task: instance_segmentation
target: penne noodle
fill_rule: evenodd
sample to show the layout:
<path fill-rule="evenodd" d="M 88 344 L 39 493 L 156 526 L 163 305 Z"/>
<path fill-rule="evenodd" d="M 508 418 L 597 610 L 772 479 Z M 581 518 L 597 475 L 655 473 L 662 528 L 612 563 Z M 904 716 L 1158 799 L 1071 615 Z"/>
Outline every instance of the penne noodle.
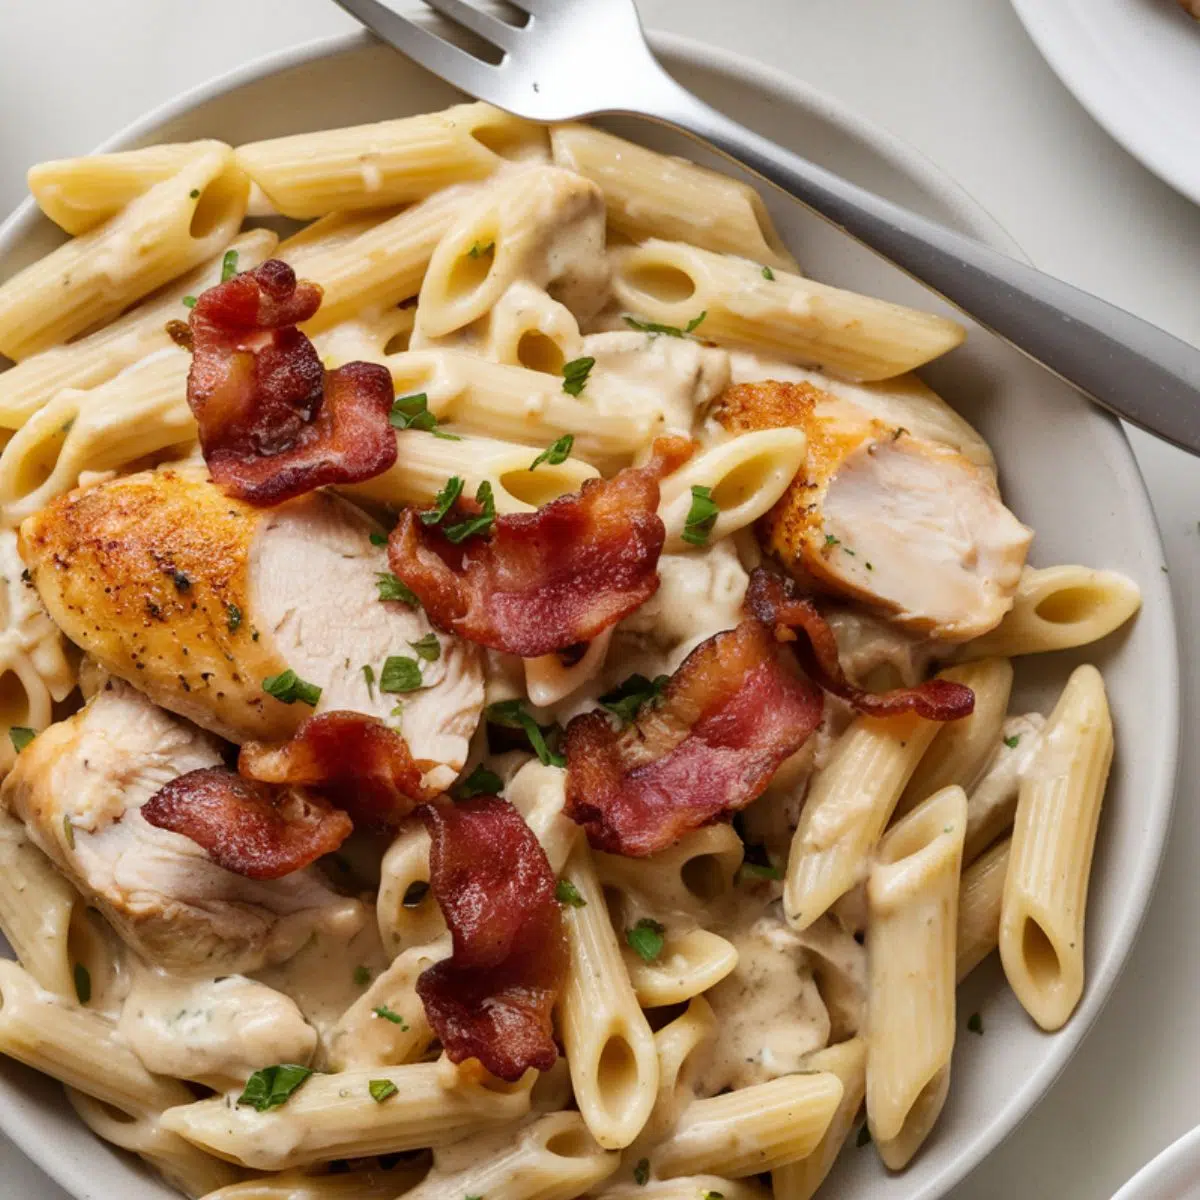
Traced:
<path fill-rule="evenodd" d="M 910 371 L 958 346 L 966 333 L 955 321 L 824 285 L 781 271 L 765 280 L 760 265 L 741 258 L 716 254 L 679 242 L 651 240 L 640 245 L 613 251 L 613 293 L 620 305 L 636 318 L 694 332 L 698 338 L 815 366 L 854 381 L 882 380 Z"/>
<path fill-rule="evenodd" d="M 907 1164 L 932 1129 L 946 1098 L 955 1033 L 955 967 L 959 880 L 966 815 L 966 798 L 961 788 L 953 785 L 930 797 L 896 825 L 881 842 L 868 881 L 868 1011 L 866 1104 L 872 1138 L 885 1164 L 895 1170 Z"/>
<path fill-rule="evenodd" d="M 1081 997 L 1084 984 L 1084 931 L 1087 891 L 1101 805 L 1113 754 L 1113 729 L 1103 682 L 1094 666 L 1080 666 L 1072 674 L 1043 731 L 1033 763 L 1021 784 L 1002 905 L 999 944 L 1006 977 L 1023 1006 L 1043 1029 L 1054 1030 L 1065 1024 Z"/>
<path fill-rule="evenodd" d="M 1011 851 L 1011 840 L 1007 838 L 997 843 L 964 869 L 960 882 L 956 952 L 956 981 L 961 982 L 998 946 L 1002 899 Z"/>

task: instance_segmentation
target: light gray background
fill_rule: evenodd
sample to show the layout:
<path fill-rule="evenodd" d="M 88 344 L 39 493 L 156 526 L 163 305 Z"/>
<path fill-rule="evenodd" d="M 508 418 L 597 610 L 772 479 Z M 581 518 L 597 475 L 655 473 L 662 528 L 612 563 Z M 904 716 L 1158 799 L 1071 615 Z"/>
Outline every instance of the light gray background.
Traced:
<path fill-rule="evenodd" d="M 711 42 L 784 69 L 833 94 L 917 147 L 949 172 L 1004 224 L 1039 266 L 1113 301 L 1200 345 L 1200 211 L 1151 176 L 1096 127 L 1044 64 L 1003 0 L 639 0 L 646 23 Z M 1137 1169 L 1200 1119 L 1200 788 L 1200 647 L 1200 463 L 1134 432 L 1134 443 L 1163 528 L 1182 639 L 1184 744 L 1178 813 L 1157 894 L 1139 944 L 1115 995 L 1081 1051 L 1032 1118 L 955 1192 L 961 1200 L 1106 1198 Z M 329 0 L 0 0 L 0 213 L 24 196 L 23 173 L 35 161 L 86 151 L 127 122 L 181 91 L 267 52 L 354 27 Z M 25 1200 L 67 1199 L 0 1136 L 0 1195 Z"/>

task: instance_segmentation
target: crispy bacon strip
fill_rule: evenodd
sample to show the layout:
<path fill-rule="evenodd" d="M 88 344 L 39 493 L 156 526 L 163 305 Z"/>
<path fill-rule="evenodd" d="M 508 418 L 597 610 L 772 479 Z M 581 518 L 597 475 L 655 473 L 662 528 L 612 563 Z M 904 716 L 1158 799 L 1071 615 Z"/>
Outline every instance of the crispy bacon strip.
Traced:
<path fill-rule="evenodd" d="M 309 865 L 318 858 L 337 849 L 353 829 L 350 817 L 318 796 L 293 788 L 278 788 L 244 778 L 225 767 L 209 767 L 188 772 L 167 783 L 139 811 L 150 824 L 188 837 L 202 847 L 219 866 L 249 879 L 275 880 Z"/>
<path fill-rule="evenodd" d="M 300 786 L 316 789 L 336 807 L 349 814 L 355 826 L 384 831 L 395 826 L 417 806 L 433 797 L 422 785 L 423 768 L 413 758 L 404 737 L 375 718 L 349 711 L 332 711 L 305 719 L 289 741 L 278 746 L 249 741 L 242 746 L 238 763 L 241 775 L 266 784 Z"/>
<path fill-rule="evenodd" d="M 388 419 L 394 394 L 390 374 L 383 366 L 354 361 L 327 373 L 312 343 L 295 325 L 314 316 L 321 303 L 321 289 L 315 284 L 297 281 L 292 268 L 278 260 L 270 260 L 201 293 L 189 317 L 193 357 L 188 383 L 188 402 L 198 422 L 202 450 L 214 480 L 229 494 L 257 505 L 273 505 L 328 484 L 361 482 L 391 468 L 397 457 L 396 439 Z"/>
<path fill-rule="evenodd" d="M 428 805 L 418 810 L 431 837 L 430 886 L 453 936 L 453 954 L 422 973 L 416 984 L 430 1023 L 453 1063 L 476 1057 L 493 1075 L 510 1082 L 519 1079 L 527 1069 L 548 1070 L 557 1059 L 550 1016 L 566 976 L 568 951 L 561 909 L 555 897 L 556 880 L 540 844 L 512 804 L 493 796 L 480 796 L 455 804 Z"/>
<path fill-rule="evenodd" d="M 691 444 L 681 437 L 657 440 L 653 460 L 644 467 L 625 469 L 610 480 L 589 480 L 579 493 L 561 497 L 533 513 L 503 515 L 495 519 L 490 538 L 476 536 L 454 545 L 438 528 L 424 525 L 415 509 L 405 509 L 389 541 L 389 561 L 393 572 L 417 595 L 435 627 L 493 649 L 530 658 L 549 654 L 589 641 L 643 604 L 658 588 L 657 564 L 666 533 L 657 513 L 660 479 L 690 457 Z"/>
<path fill-rule="evenodd" d="M 762 793 L 780 764 L 803 745 L 822 720 L 823 698 L 814 684 L 784 667 L 771 628 L 750 617 L 733 630 L 721 632 L 696 647 L 666 685 L 660 706 L 643 712 L 635 723 L 618 732 L 600 710 L 573 718 L 566 729 L 567 783 L 565 813 L 584 827 L 592 845 L 602 850 L 635 858 L 665 850 L 687 832 L 742 809 Z"/>
<path fill-rule="evenodd" d="M 790 641 L 803 668 L 827 691 L 847 701 L 860 712 L 881 717 L 912 711 L 924 718 L 943 722 L 968 716 L 974 711 L 974 695 L 970 687 L 948 680 L 932 679 L 914 687 L 904 687 L 881 693 L 871 693 L 850 683 L 841 667 L 835 635 L 812 601 L 799 595 L 793 581 L 759 567 L 751 575 L 745 602 L 745 609 L 776 631 L 778 638 Z M 804 634 L 804 639 L 796 640 L 797 629 Z"/>

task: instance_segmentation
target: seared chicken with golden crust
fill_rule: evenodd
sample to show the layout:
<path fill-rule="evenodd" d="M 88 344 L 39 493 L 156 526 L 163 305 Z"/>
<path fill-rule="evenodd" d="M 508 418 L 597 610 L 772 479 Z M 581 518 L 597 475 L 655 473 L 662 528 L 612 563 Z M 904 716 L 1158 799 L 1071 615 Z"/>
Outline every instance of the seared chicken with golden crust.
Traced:
<path fill-rule="evenodd" d="M 478 649 L 449 635 L 435 635 L 422 612 L 398 600 L 381 600 L 377 577 L 388 570 L 385 549 L 370 542 L 373 525 L 358 509 L 327 493 L 314 493 L 275 508 L 259 509 L 226 497 L 201 471 L 167 469 L 121 478 L 62 497 L 23 524 L 19 548 L 41 597 L 57 626 L 108 670 L 131 683 L 159 704 L 230 740 L 284 740 L 315 710 L 301 697 L 288 702 L 264 691 L 263 681 L 292 669 L 302 684 L 321 689 L 316 711 L 354 710 L 388 720 L 404 735 L 415 758 L 440 764 L 426 776 L 430 786 L 447 787 L 462 766 L 483 705 L 482 669 Z M 399 696 L 381 691 L 383 665 L 389 656 L 406 656 L 419 665 L 422 687 Z M 432 635 L 436 640 L 436 656 L 431 642 L 419 659 L 410 645 Z"/>
<path fill-rule="evenodd" d="M 185 973 L 210 975 L 250 971 L 291 956 L 318 928 L 351 935 L 363 918 L 360 903 L 335 894 L 318 871 L 310 868 L 271 882 L 255 882 L 219 868 L 193 840 L 148 824 L 139 810 L 165 783 L 191 770 L 222 763 L 218 740 L 159 708 L 119 680 L 109 680 L 79 713 L 46 729 L 23 750 L 0 791 L 0 802 L 24 823 L 31 839 L 88 901 L 100 908 L 119 935 L 149 964 Z"/>
<path fill-rule="evenodd" d="M 976 637 L 995 627 L 1009 609 L 1033 534 L 1002 503 L 993 474 L 946 445 L 911 435 L 904 427 L 890 427 L 848 404 L 839 404 L 810 384 L 765 382 L 732 386 L 719 401 L 714 417 L 730 432 L 793 426 L 805 429 L 809 439 L 806 467 L 760 525 L 762 543 L 800 580 L 869 605 L 907 628 L 954 643 Z"/>

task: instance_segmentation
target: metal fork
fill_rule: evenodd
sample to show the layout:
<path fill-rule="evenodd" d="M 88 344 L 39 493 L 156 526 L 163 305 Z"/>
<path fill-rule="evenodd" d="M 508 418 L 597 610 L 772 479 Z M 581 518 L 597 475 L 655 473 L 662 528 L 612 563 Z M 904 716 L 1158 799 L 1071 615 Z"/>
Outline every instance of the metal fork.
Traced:
<path fill-rule="evenodd" d="M 662 69 L 645 42 L 633 0 L 508 0 L 527 17 L 523 27 L 511 24 L 465 0 L 423 0 L 428 7 L 488 45 L 480 55 L 439 36 L 431 27 L 402 14 L 383 0 L 335 0 L 388 43 L 466 93 L 527 119 L 549 122 L 606 114 L 633 114 L 673 126 L 705 142 L 798 199 L 941 294 L 984 325 L 1119 416 L 1195 454 L 1200 454 L 1200 350 L 1131 314 L 861 188 L 752 132 L 693 96 Z"/>

